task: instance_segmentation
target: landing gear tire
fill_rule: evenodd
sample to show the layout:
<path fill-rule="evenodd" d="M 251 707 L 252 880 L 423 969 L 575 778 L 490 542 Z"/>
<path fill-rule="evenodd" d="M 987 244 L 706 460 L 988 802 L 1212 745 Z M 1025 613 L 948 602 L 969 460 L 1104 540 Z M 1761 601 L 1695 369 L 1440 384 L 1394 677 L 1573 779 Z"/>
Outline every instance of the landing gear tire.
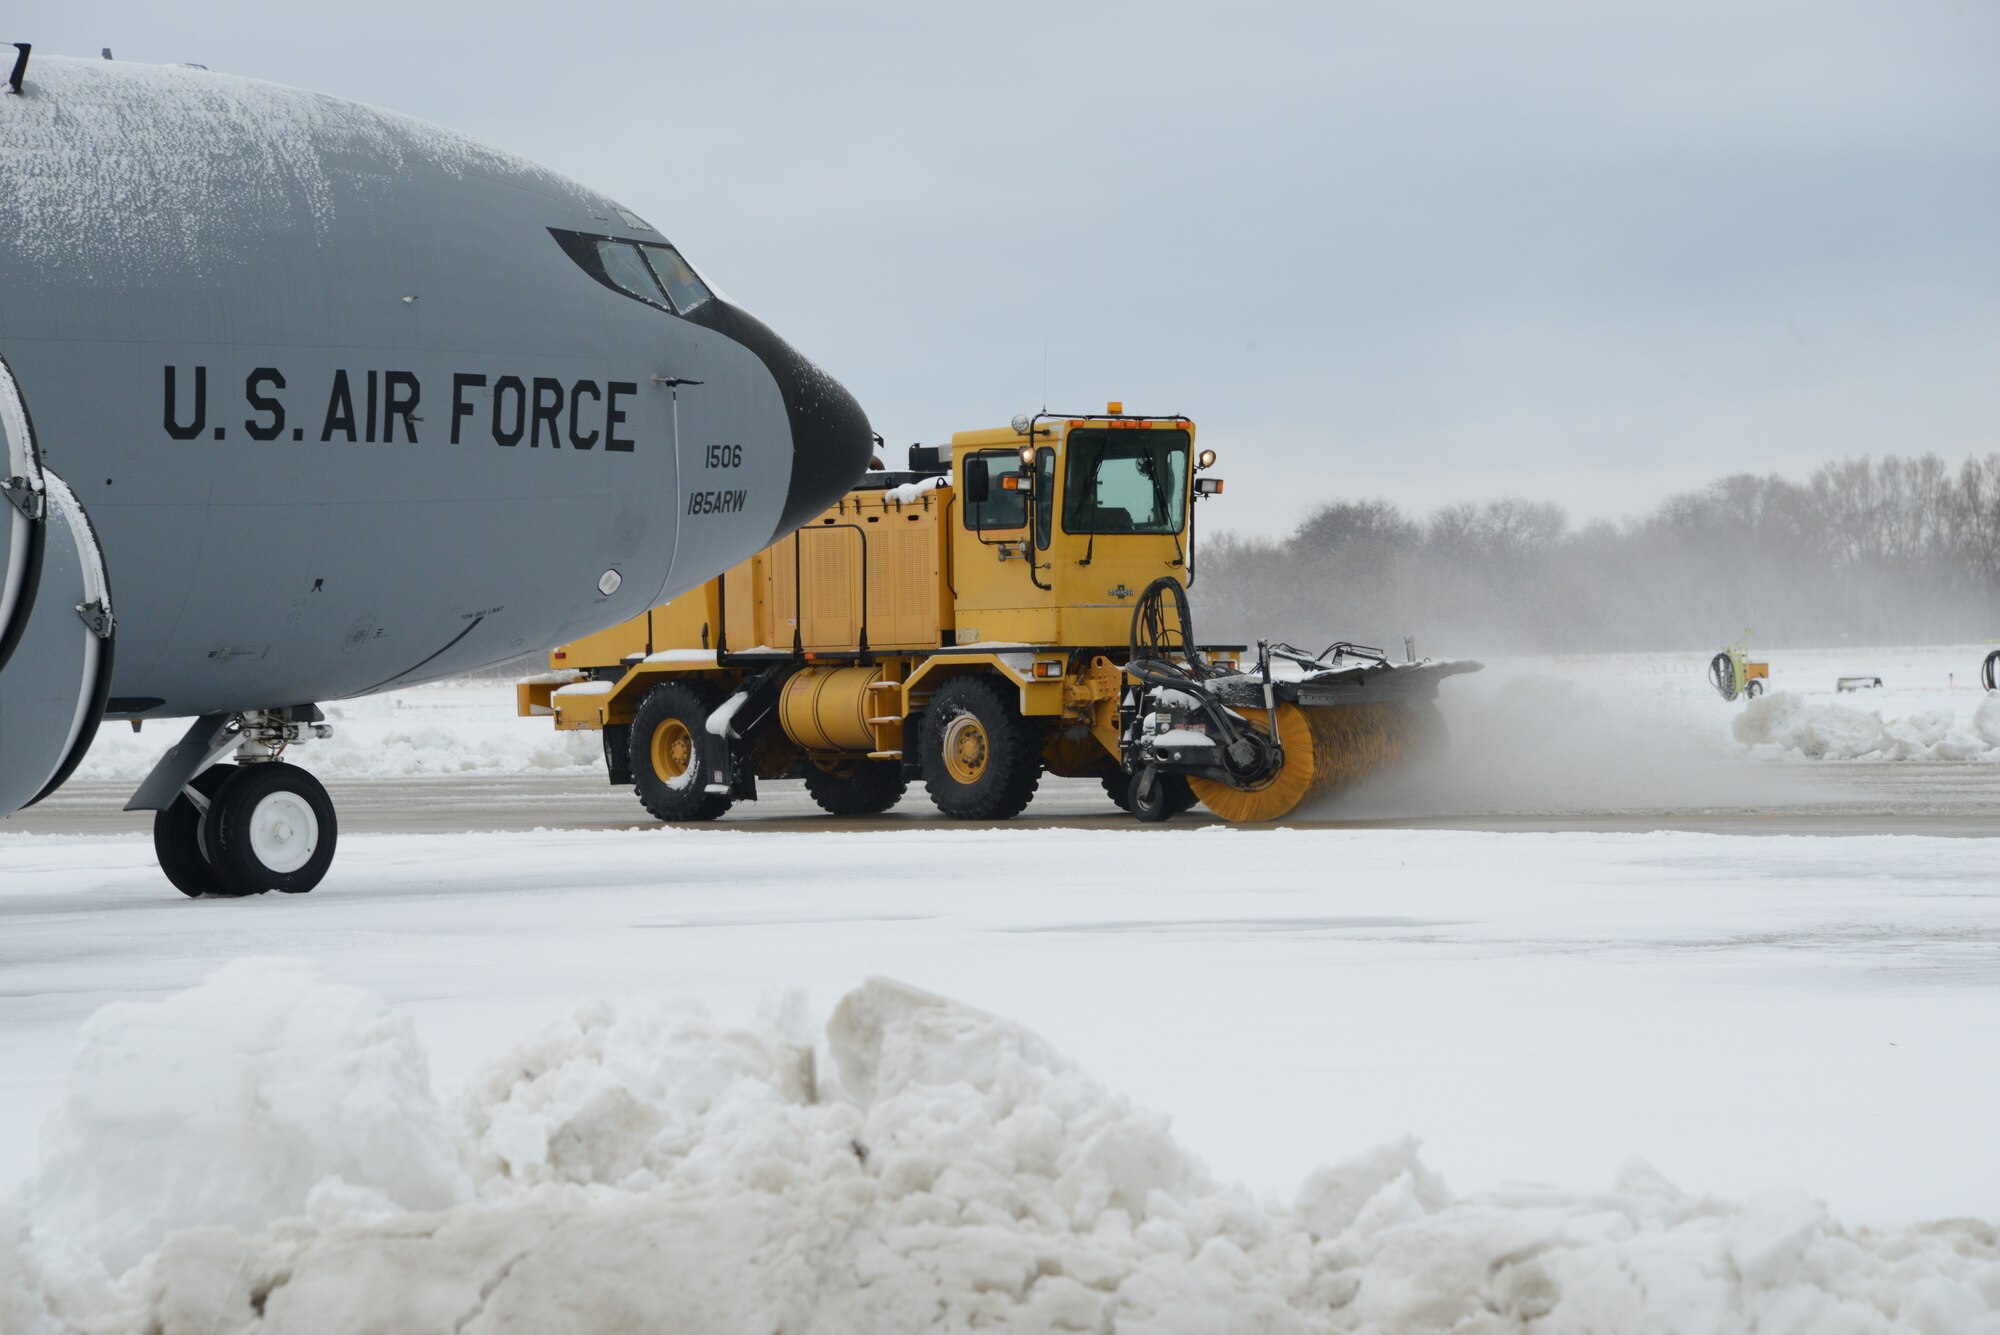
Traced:
<path fill-rule="evenodd" d="M 1198 802 L 1186 777 L 1180 774 L 1164 774 L 1145 766 L 1127 780 L 1126 800 L 1122 805 L 1142 822 L 1152 823 L 1161 822 L 1192 809 Z"/>
<path fill-rule="evenodd" d="M 234 896 L 237 892 L 219 875 L 209 858 L 201 835 L 205 812 L 183 790 L 169 806 L 155 814 L 153 834 L 157 860 L 163 873 L 178 890 L 192 898 L 207 896 Z M 233 765 L 218 765 L 202 772 L 188 784 L 211 804 L 222 787 L 236 773 Z"/>
<path fill-rule="evenodd" d="M 339 834 L 333 804 L 315 776 L 295 766 L 275 761 L 236 766 L 217 790 L 201 823 L 202 839 L 215 872 L 232 894 L 249 895 L 275 890 L 286 893 L 306 893 L 318 886 L 332 863 Z"/>
<path fill-rule="evenodd" d="M 822 810 L 837 817 L 880 814 L 895 806 L 905 794 L 907 782 L 899 762 L 891 760 L 856 760 L 824 766 L 810 759 L 805 766 L 804 781 L 807 792 Z"/>
<path fill-rule="evenodd" d="M 707 776 L 713 767 L 714 749 L 724 742 L 707 731 L 707 718 L 719 702 L 715 692 L 691 683 L 669 682 L 651 688 L 637 709 L 631 726 L 630 767 L 637 795 L 648 812 L 664 822 L 711 821 L 725 814 L 732 802 L 730 795 L 706 793 Z"/>
<path fill-rule="evenodd" d="M 922 728 L 922 765 L 925 787 L 942 814 L 955 819 L 1000 820 L 1018 815 L 1033 797 L 1041 775 L 1042 745 L 1035 728 L 1021 716 L 998 684 L 982 677 L 964 676 L 947 681 L 932 698 Z"/>

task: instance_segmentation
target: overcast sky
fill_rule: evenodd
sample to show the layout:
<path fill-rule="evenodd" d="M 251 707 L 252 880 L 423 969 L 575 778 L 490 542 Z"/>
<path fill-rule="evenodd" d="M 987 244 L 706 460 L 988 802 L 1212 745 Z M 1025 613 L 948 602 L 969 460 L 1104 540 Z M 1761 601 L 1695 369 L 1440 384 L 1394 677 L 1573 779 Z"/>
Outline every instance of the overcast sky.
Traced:
<path fill-rule="evenodd" d="M 1188 413 L 1223 456 L 1229 494 L 1204 520 L 1240 530 L 1286 530 L 1316 500 L 1382 495 L 1416 509 L 1510 493 L 1559 501 L 1580 517 L 1620 517 L 1729 470 L 1800 472 L 1843 453 L 2000 450 L 2000 4 L 1967 2 L 1402 3 L 1277 5 L 797 5 L 249 3 L 14 0 L 0 35 L 58 53 L 194 63 L 358 99 L 433 120 L 525 154 L 613 196 L 654 222 L 709 276 L 850 386 L 895 450 L 1042 405 L 1058 408 Z"/>

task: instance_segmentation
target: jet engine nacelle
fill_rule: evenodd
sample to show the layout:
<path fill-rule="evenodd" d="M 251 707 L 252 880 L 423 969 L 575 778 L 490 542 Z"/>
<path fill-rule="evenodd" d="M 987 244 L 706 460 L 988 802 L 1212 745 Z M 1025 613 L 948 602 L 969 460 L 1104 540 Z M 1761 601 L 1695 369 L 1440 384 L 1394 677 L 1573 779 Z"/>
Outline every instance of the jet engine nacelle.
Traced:
<path fill-rule="evenodd" d="M 0 817 L 28 806 L 58 787 L 86 752 L 103 712 L 110 681 L 114 629 L 106 570 L 96 536 L 69 486 L 41 464 L 26 406 L 4 361 L 0 361 L 0 437 L 4 437 L 4 474 L 0 474 L 0 490 L 4 490 L 4 566 L 0 566 Z"/>

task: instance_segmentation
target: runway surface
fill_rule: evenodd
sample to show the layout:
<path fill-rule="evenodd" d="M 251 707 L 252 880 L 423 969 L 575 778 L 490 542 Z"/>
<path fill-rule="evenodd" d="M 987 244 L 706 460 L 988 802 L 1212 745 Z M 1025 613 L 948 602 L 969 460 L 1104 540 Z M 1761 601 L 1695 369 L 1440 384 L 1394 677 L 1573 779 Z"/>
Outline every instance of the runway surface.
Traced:
<path fill-rule="evenodd" d="M 1374 798 L 1298 813 L 1275 828 L 1465 830 L 1511 832 L 1625 832 L 1678 831 L 1748 835 L 1919 835 L 1974 838 L 2000 834 L 2000 764 L 1915 762 L 1717 763 L 1708 772 L 1682 770 L 1652 791 L 1627 789 L 1618 801 L 1593 802 L 1586 793 L 1532 794 L 1516 805 L 1499 794 L 1463 803 Z M 655 827 L 629 788 L 612 788 L 601 775 L 522 774 L 328 780 L 344 833 L 449 833 L 532 830 L 616 830 Z M 796 782 L 765 783 L 759 802 L 737 804 L 720 824 L 786 833 L 890 831 L 949 825 L 916 784 L 897 807 L 877 818 L 833 818 L 823 815 Z M 0 833 L 96 834 L 150 832 L 152 815 L 121 810 L 134 785 L 124 782 L 74 781 L 38 806 L 7 820 Z M 1047 778 L 1027 811 L 1015 823 L 1045 828 L 1145 828 L 1111 806 L 1096 781 Z M 1199 809 L 1175 821 L 1177 828 L 1219 823 Z"/>

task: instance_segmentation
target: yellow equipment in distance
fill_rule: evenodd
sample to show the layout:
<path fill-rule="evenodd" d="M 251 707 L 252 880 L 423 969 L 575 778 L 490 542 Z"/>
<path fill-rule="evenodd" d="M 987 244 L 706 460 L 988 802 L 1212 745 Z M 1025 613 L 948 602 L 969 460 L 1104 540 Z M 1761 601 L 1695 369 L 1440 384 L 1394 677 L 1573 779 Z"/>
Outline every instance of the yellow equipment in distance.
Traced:
<path fill-rule="evenodd" d="M 1768 663 L 1752 661 L 1748 659 L 1748 643 L 1749 631 L 1745 631 L 1742 639 L 1716 655 L 1711 661 L 1709 671 L 1711 683 L 1724 701 L 1733 701 L 1738 698 L 1755 699 L 1764 692 L 1769 673 Z"/>
<path fill-rule="evenodd" d="M 1017 416 L 1011 427 L 955 433 L 948 448 L 912 446 L 910 472 L 870 474 L 836 506 L 712 582 L 620 625 L 552 651 L 551 666 L 584 679 L 538 678 L 519 685 L 519 712 L 551 717 L 557 729 L 602 729 L 612 782 L 631 782 L 650 812 L 665 820 L 713 819 L 764 780 L 798 773 L 819 805 L 837 815 L 886 811 L 918 776 L 945 815 L 982 819 L 1010 818 L 1028 803 L 1043 773 L 1102 778 L 1108 795 L 1143 819 L 1164 819 L 1201 801 L 1227 820 L 1267 820 L 1436 745 L 1435 682 L 1477 664 L 1390 665 L 1379 652 L 1341 644 L 1314 658 L 1281 645 L 1260 654 L 1255 674 L 1241 671 L 1243 646 L 1196 646 L 1182 590 L 1196 578 L 1194 506 L 1223 488 L 1189 418 L 1129 415 L 1115 402 L 1105 414 Z"/>

